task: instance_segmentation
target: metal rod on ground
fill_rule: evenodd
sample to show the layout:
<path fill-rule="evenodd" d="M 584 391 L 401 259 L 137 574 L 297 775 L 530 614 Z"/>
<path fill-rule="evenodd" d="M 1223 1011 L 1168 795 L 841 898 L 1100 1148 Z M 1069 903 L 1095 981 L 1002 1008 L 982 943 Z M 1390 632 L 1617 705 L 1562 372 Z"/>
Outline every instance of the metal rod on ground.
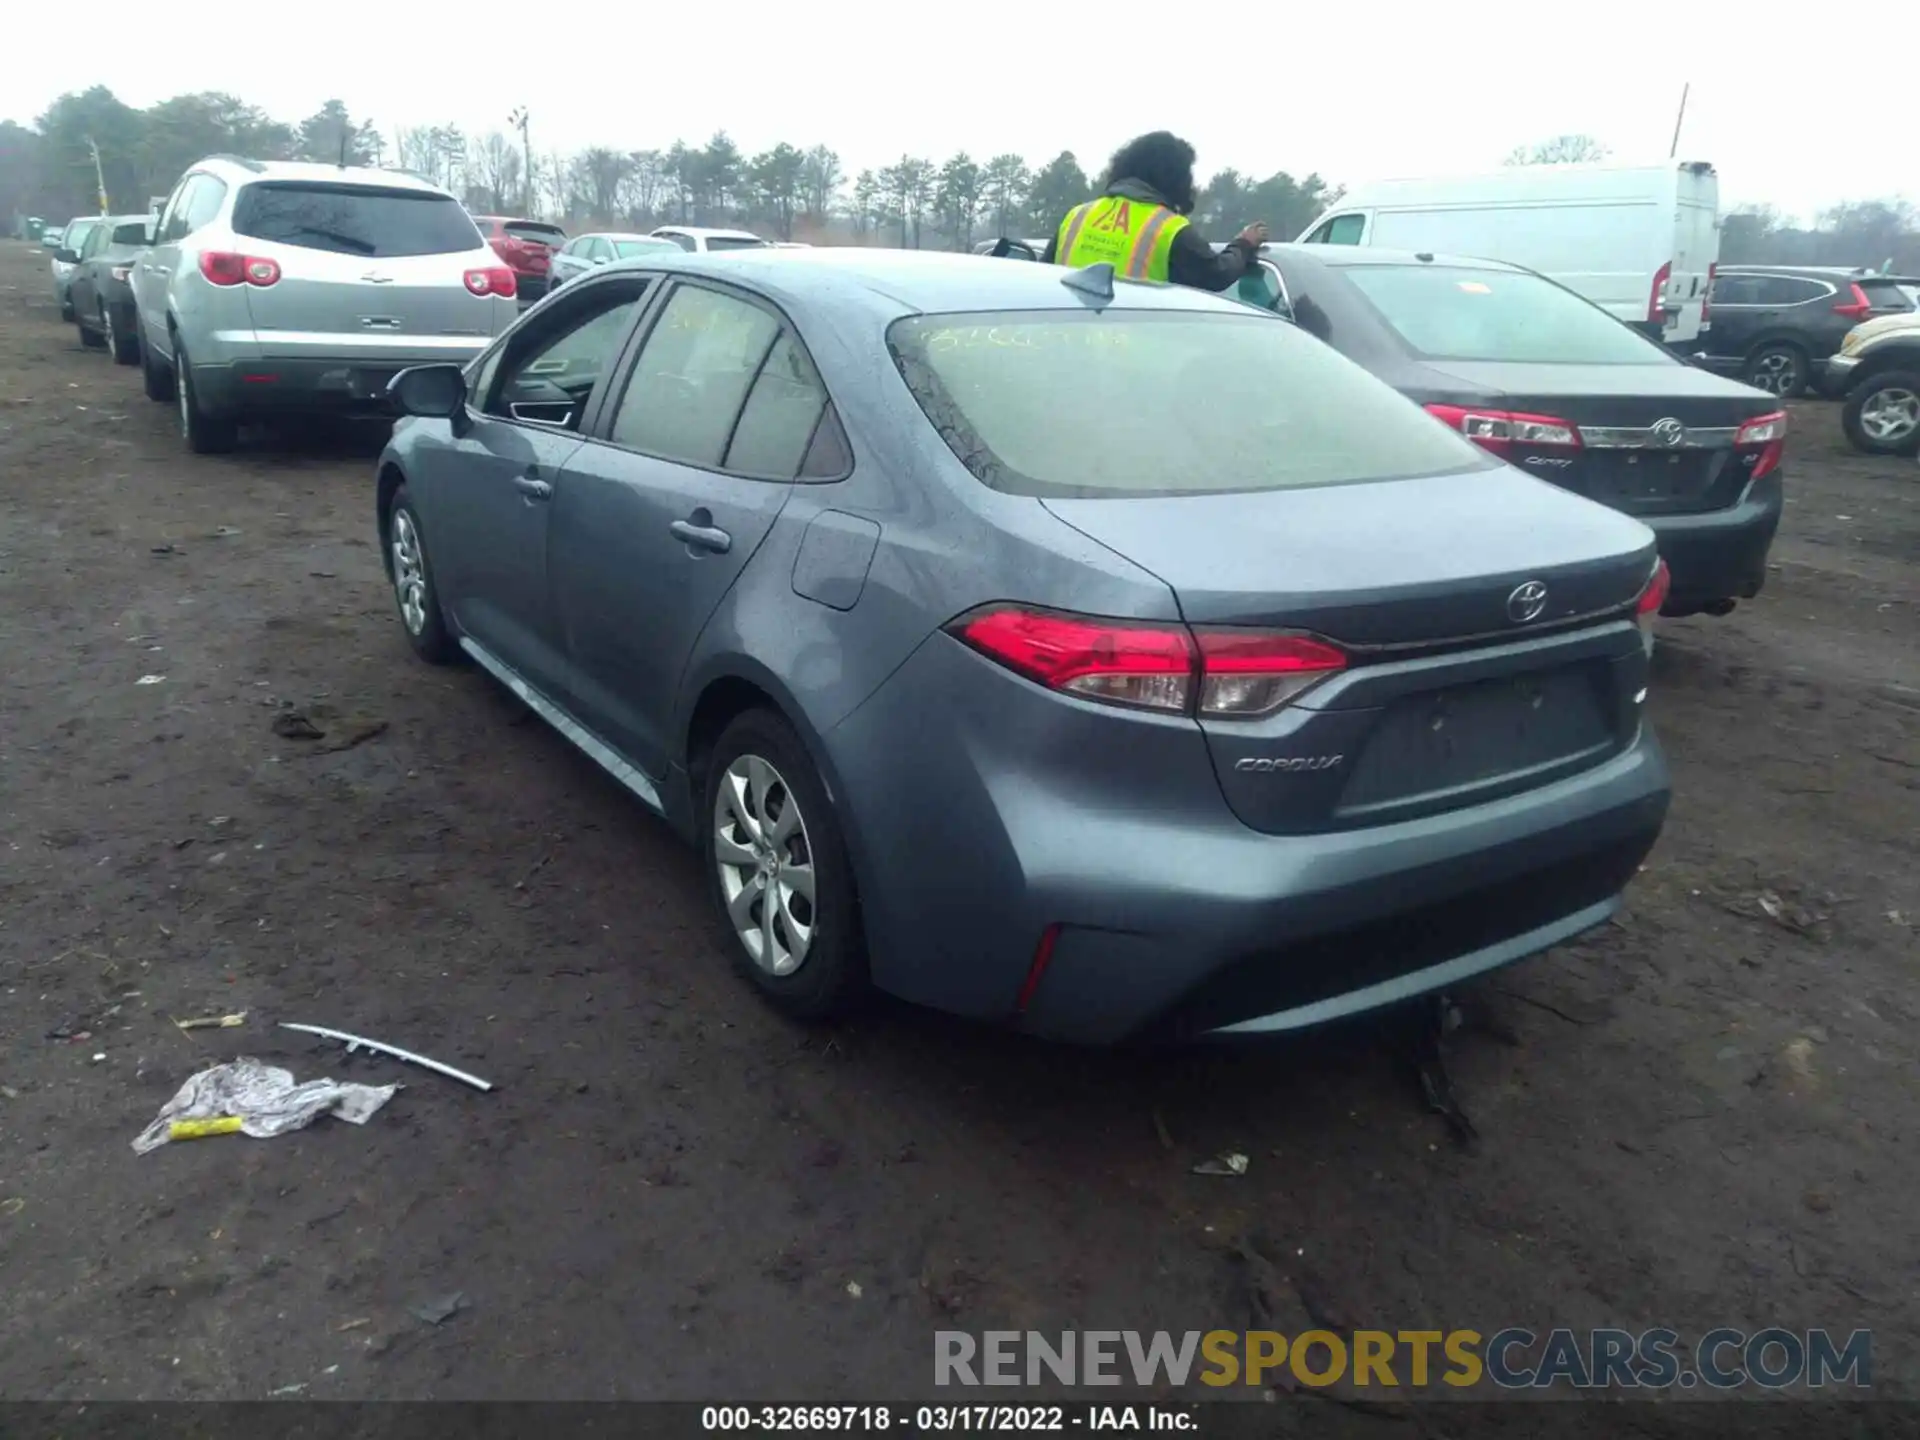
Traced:
<path fill-rule="evenodd" d="M 286 1022 L 282 1022 L 280 1027 L 344 1042 L 349 1055 L 362 1048 L 427 1068 L 486 1092 L 492 1091 L 495 1087 L 485 1080 L 415 1053 L 352 1034 L 324 1027 Z"/>

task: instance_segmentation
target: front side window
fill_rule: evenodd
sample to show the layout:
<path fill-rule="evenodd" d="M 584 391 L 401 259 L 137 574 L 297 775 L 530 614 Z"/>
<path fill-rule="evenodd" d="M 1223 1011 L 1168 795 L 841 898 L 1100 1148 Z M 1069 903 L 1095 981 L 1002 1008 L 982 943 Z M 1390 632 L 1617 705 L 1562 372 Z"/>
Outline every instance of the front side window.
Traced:
<path fill-rule="evenodd" d="M 709 468 L 720 468 L 742 407 L 780 335 L 781 324 L 769 311 L 738 297 L 702 287 L 682 285 L 673 292 L 641 352 L 612 424 L 611 439 L 616 443 L 657 457 Z"/>
<path fill-rule="evenodd" d="M 1365 216 L 1361 214 L 1335 216 L 1316 229 L 1306 243 L 1354 245 L 1360 244 L 1365 228 Z"/>
<path fill-rule="evenodd" d="M 909 391 L 954 453 L 983 484 L 1009 493 L 1070 498 L 1111 498 L 1260 491 L 1468 472 L 1500 463 L 1448 430 L 1381 381 L 1290 323 L 1248 311 L 1047 311 L 915 316 L 894 322 L 887 340 Z"/>
<path fill-rule="evenodd" d="M 560 292 L 574 296 L 573 302 L 528 333 L 516 336 L 501 349 L 494 375 L 483 365 L 476 402 L 485 413 L 498 418 L 577 430 L 596 385 L 611 366 L 646 288 L 644 281 Z"/>
<path fill-rule="evenodd" d="M 473 221 L 451 196 L 405 189 L 382 189 L 325 183 L 269 181 L 247 185 L 235 207 L 232 228 L 241 235 L 309 249 L 372 258 L 468 252 L 483 244 Z"/>
<path fill-rule="evenodd" d="M 208 177 L 196 174 L 188 177 L 175 193 L 167 211 L 160 238 L 166 241 L 178 240 L 189 233 L 187 214 L 195 196 Z"/>
<path fill-rule="evenodd" d="M 1432 265 L 1357 265 L 1343 269 L 1345 275 L 1412 351 L 1426 359 L 1559 364 L 1638 365 L 1678 363 L 1665 351 L 1585 299 L 1533 273 Z"/>

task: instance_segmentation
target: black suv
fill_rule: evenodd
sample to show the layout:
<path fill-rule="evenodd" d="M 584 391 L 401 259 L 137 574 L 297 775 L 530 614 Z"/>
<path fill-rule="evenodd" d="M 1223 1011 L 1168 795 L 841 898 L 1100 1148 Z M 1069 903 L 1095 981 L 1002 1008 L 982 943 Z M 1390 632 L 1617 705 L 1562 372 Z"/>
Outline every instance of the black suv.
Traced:
<path fill-rule="evenodd" d="M 1736 377 L 1783 398 L 1795 398 L 1823 378 L 1825 360 L 1836 352 L 1850 328 L 1871 317 L 1914 310 L 1914 303 L 1893 277 L 1874 276 L 1859 269 L 1814 267 L 1730 266 L 1718 268 L 1709 293 L 1710 327 L 1692 349 L 1692 360 L 1702 367 Z"/>

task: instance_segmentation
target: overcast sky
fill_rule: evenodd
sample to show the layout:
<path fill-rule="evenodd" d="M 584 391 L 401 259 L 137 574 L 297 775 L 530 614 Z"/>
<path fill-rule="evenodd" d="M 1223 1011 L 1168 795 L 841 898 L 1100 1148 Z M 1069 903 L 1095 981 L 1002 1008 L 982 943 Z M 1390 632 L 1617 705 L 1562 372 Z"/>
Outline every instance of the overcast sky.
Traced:
<path fill-rule="evenodd" d="M 1800 71 L 1751 7 L 1701 0 L 1430 4 L 1248 7 L 1249 20 L 1200 39 L 1227 11 L 1203 4 L 1114 7 L 851 0 L 642 5 L 502 4 L 160 10 L 131 0 L 95 0 L 80 12 L 32 3 L 13 16 L 0 87 L 0 116 L 30 123 L 57 94 L 101 82 L 135 106 L 187 91 L 223 89 L 294 121 L 334 95 L 382 128 L 453 121 L 472 133 L 501 127 L 514 104 L 529 106 L 536 149 L 663 147 L 725 129 L 749 152 L 782 140 L 833 145 L 850 174 L 912 153 L 940 159 L 963 147 L 979 159 L 1011 149 L 1036 162 L 1071 148 L 1090 172 L 1132 131 L 1171 127 L 1197 145 L 1202 175 L 1228 165 L 1256 175 L 1317 172 L 1336 182 L 1492 168 L 1514 145 L 1570 131 L 1596 134 L 1624 161 L 1666 157 L 1683 82 L 1693 81 L 1679 154 L 1717 165 L 1724 207 L 1762 199 L 1806 216 L 1841 199 L 1920 194 L 1920 165 L 1909 146 L 1912 86 L 1872 83 L 1869 70 Z M 1164 16 L 1164 41 L 1123 28 Z M 1870 45 L 1862 65 L 1894 64 Z M 79 44 L 80 33 L 124 43 Z"/>

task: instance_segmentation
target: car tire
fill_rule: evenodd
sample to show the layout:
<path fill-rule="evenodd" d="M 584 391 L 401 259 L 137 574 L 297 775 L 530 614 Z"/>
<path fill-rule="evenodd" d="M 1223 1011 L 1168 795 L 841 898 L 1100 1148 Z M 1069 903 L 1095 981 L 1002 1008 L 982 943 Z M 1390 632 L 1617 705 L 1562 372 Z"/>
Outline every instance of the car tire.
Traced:
<path fill-rule="evenodd" d="M 851 866 L 833 805 L 805 747 L 789 723 L 770 710 L 754 709 L 737 716 L 721 734 L 710 757 L 698 823 L 704 865 L 724 944 L 734 968 L 774 1007 L 796 1019 L 819 1021 L 845 1013 L 867 992 L 869 972 Z M 812 889 L 810 898 L 798 880 L 803 873 Z"/>
<path fill-rule="evenodd" d="M 1785 342 L 1771 342 L 1760 347 L 1749 356 L 1743 374 L 1745 382 L 1785 400 L 1796 399 L 1805 393 L 1811 368 L 1806 355 L 1798 346 Z"/>
<path fill-rule="evenodd" d="M 70 299 L 61 299 L 60 304 L 60 316 L 63 321 L 72 321 L 76 318 L 74 309 Z"/>
<path fill-rule="evenodd" d="M 233 449 L 237 435 L 237 424 L 231 416 L 209 414 L 202 406 L 192 376 L 191 359 L 175 334 L 174 387 L 182 439 L 191 453 L 198 454 L 221 454 Z"/>
<path fill-rule="evenodd" d="M 76 313 L 74 323 L 82 348 L 93 349 L 103 349 L 107 344 L 105 337 L 90 328 Z"/>
<path fill-rule="evenodd" d="M 148 398 L 157 403 L 168 403 L 175 399 L 171 371 L 156 359 L 142 334 L 138 335 L 139 357 L 142 368 L 143 391 Z"/>
<path fill-rule="evenodd" d="M 1846 397 L 1841 418 L 1849 442 L 1858 450 L 1872 455 L 1909 456 L 1920 452 L 1920 372 L 1891 370 L 1872 375 L 1853 386 Z"/>
<path fill-rule="evenodd" d="M 415 654 L 429 663 L 443 666 L 457 658 L 459 651 L 441 607 L 419 516 L 404 485 L 394 495 L 383 529 L 383 559 L 396 602 L 396 612 Z"/>
<path fill-rule="evenodd" d="M 121 365 L 133 365 L 141 359 L 141 351 L 138 336 L 130 315 L 124 314 L 116 315 L 113 306 L 103 303 L 100 312 L 101 328 L 105 344 L 110 349 L 114 362 Z"/>

